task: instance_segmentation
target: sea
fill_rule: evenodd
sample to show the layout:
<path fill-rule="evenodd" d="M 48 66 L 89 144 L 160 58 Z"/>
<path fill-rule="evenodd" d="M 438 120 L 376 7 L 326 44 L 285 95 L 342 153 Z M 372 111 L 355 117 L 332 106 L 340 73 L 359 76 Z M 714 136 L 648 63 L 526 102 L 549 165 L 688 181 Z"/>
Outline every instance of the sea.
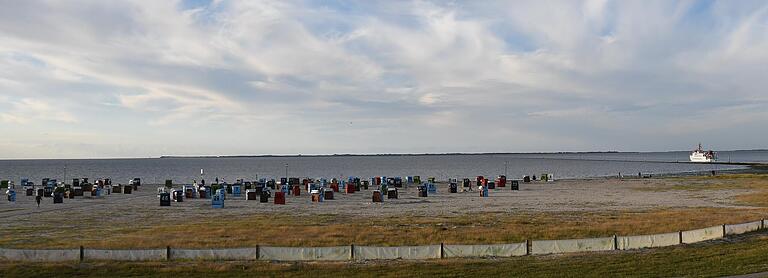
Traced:
<path fill-rule="evenodd" d="M 352 176 L 364 178 L 376 176 L 408 176 L 435 177 L 440 180 L 478 176 L 495 177 L 503 174 L 511 179 L 520 178 L 525 175 L 553 174 L 555 178 L 581 178 L 625 175 L 690 173 L 742 169 L 747 166 L 736 165 L 679 163 L 688 161 L 689 152 L 685 151 L 667 152 L 554 153 L 486 154 L 376 155 L 367 156 L 345 155 L 323 156 L 270 156 L 248 157 L 178 157 L 111 159 L 78 159 L 0 160 L 0 180 L 10 180 L 18 183 L 24 177 L 38 185 L 44 177 L 62 181 L 86 177 L 91 179 L 110 178 L 115 183 L 127 183 L 129 179 L 137 177 L 142 179 L 143 183 L 161 183 L 169 179 L 177 183 L 191 183 L 195 180 L 205 179 L 211 181 L 217 178 L 221 181 L 233 182 L 238 179 L 253 180 L 260 178 L 300 177 L 323 178 L 346 178 Z M 718 162 L 768 163 L 768 150 L 750 150 L 746 151 L 718 151 Z"/>

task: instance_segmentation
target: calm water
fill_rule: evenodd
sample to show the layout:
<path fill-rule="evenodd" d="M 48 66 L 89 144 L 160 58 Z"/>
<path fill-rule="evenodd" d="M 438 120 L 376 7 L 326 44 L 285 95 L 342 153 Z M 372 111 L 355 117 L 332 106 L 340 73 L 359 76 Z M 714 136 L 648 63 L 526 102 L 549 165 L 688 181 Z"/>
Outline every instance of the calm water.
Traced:
<path fill-rule="evenodd" d="M 525 175 L 539 175 L 543 173 L 553 173 L 556 178 L 572 178 L 606 176 L 614 176 L 618 174 L 635 175 L 639 172 L 648 173 L 674 173 L 742 168 L 737 166 L 672 163 L 659 162 L 687 161 L 688 152 L 659 152 L 655 153 L 602 153 L 580 154 L 515 154 L 493 155 L 441 155 L 419 156 L 348 156 L 326 157 L 269 157 L 247 158 L 177 158 L 121 159 L 47 160 L 0 160 L 0 178 L 17 181 L 26 176 L 39 185 L 41 178 L 48 177 L 62 180 L 76 177 L 111 178 L 117 183 L 125 183 L 129 178 L 140 177 L 146 183 L 159 183 L 166 179 L 187 183 L 200 178 L 200 168 L 205 169 L 206 179 L 211 180 L 215 177 L 231 182 L 238 178 L 253 179 L 260 177 L 284 177 L 287 168 L 289 176 L 311 177 L 380 176 L 400 176 L 419 175 L 423 177 L 434 176 L 442 180 L 452 177 L 496 176 L 505 173 L 513 179 Z M 718 152 L 720 161 L 747 162 L 768 162 L 768 151 Z"/>

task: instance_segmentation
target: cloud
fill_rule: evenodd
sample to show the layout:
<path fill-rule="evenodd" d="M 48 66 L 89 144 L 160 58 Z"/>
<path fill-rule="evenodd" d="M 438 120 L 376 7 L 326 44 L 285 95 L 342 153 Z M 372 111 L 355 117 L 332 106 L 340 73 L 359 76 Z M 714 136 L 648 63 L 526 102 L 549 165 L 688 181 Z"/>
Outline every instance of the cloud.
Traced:
<path fill-rule="evenodd" d="M 61 122 L 72 129 L 119 133 L 128 127 L 154 139 L 126 138 L 119 155 L 147 156 L 173 153 L 196 154 L 377 152 L 472 151 L 517 151 L 617 149 L 634 150 L 684 149 L 702 133 L 689 126 L 705 123 L 709 134 L 730 133 L 708 137 L 713 147 L 732 148 L 766 147 L 732 141 L 733 133 L 753 134 L 764 118 L 768 69 L 768 4 L 761 1 L 470 1 L 464 2 L 418 1 L 357 2 L 273 1 L 110 1 L 79 0 L 58 2 L 27 1 L 2 5 L 0 20 L 0 125 L 30 124 L 35 132 L 62 131 Z M 186 137 L 184 143 L 174 139 L 190 131 L 202 134 L 232 133 L 238 138 L 226 146 Z M 462 132 L 440 143 L 428 138 L 447 129 L 478 132 L 490 129 L 513 136 L 504 140 Z M 313 140 L 268 138 L 265 134 L 309 134 Z M 109 155 L 109 147 L 95 155 L 86 148 L 66 156 Z M 667 142 L 652 139 L 658 134 L 668 134 Z M 632 134 L 633 140 L 622 140 L 618 134 Z"/>
<path fill-rule="evenodd" d="M 22 124 L 37 120 L 50 121 L 66 123 L 76 123 L 79 121 L 75 116 L 68 112 L 57 109 L 54 106 L 43 100 L 25 98 L 15 102 L 12 102 L 12 107 L 9 112 L 4 113 L 0 113 L 0 120 L 5 122 Z"/>

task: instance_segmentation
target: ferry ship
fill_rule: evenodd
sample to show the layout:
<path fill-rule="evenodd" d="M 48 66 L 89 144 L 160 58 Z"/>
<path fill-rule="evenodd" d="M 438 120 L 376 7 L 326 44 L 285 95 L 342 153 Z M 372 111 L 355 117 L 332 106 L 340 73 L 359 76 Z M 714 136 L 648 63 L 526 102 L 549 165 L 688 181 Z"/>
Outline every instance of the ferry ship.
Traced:
<path fill-rule="evenodd" d="M 690 157 L 690 161 L 693 162 L 712 162 L 716 160 L 715 152 L 711 150 L 707 151 L 703 151 L 700 143 L 699 142 L 698 148 L 691 153 Z"/>

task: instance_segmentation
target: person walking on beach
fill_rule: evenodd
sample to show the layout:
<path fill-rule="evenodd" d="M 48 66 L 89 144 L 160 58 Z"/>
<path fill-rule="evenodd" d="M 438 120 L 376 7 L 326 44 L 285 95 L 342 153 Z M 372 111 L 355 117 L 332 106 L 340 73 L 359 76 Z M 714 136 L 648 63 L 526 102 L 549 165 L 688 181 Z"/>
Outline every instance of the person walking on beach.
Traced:
<path fill-rule="evenodd" d="M 40 207 L 40 203 L 41 203 L 42 196 L 38 196 L 40 195 L 36 196 L 36 201 L 38 208 Z"/>

